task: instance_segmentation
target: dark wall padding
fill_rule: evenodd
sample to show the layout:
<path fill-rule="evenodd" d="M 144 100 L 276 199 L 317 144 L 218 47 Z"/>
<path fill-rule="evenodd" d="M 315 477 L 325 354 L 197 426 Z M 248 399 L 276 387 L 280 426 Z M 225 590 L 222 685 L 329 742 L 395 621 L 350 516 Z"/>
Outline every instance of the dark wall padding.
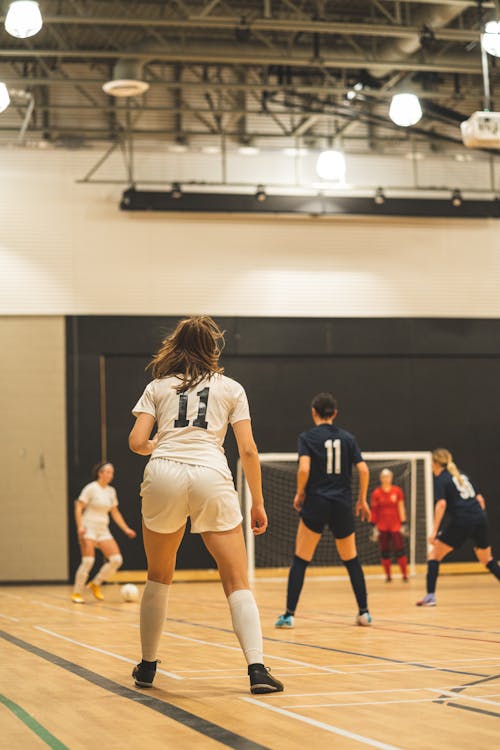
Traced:
<path fill-rule="evenodd" d="M 500 410 L 500 321 L 452 319 L 362 319 L 216 318 L 227 333 L 224 360 L 226 374 L 242 382 L 248 393 L 257 443 L 261 451 L 295 451 L 297 434 L 310 426 L 309 402 L 317 391 L 330 390 L 337 395 L 340 406 L 339 424 L 356 434 L 362 449 L 373 451 L 427 450 L 439 445 L 450 447 L 460 468 L 467 472 L 487 498 L 493 548 L 500 555 L 500 504 L 497 500 Z M 129 452 L 126 440 L 133 421 L 130 411 L 149 379 L 143 368 L 165 333 L 179 318 L 95 316 L 67 318 L 68 446 L 71 572 L 75 569 L 79 557 L 71 504 L 89 478 L 89 469 L 101 456 L 99 357 L 104 357 L 106 378 L 106 430 L 109 458 L 116 465 L 116 485 L 122 512 L 129 523 L 140 530 L 139 484 L 146 459 Z M 196 534 L 185 537 L 178 558 L 178 568 L 206 568 L 214 566 Z M 145 567 L 141 541 L 131 541 L 115 530 L 125 559 L 124 570 Z M 231 468 L 236 468 L 235 442 L 230 434 L 226 446 Z M 470 546 L 449 559 L 473 559 Z"/>

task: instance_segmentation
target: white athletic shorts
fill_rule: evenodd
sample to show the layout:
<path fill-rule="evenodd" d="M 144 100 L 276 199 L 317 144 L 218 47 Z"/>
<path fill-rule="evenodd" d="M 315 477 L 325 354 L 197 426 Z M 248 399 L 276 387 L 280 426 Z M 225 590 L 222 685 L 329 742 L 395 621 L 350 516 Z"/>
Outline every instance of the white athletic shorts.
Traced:
<path fill-rule="evenodd" d="M 100 522 L 98 521 L 86 520 L 82 517 L 82 524 L 85 530 L 84 538 L 97 542 L 100 542 L 113 539 L 112 535 L 109 528 L 109 523 L 106 521 Z"/>
<path fill-rule="evenodd" d="M 162 458 L 151 459 L 147 465 L 144 474 L 144 479 L 141 485 L 142 513 L 145 525 L 148 529 L 160 533 L 172 533 L 181 528 L 189 515 L 191 522 L 191 533 L 198 533 L 209 531 L 227 531 L 236 527 L 243 521 L 237 494 L 232 481 L 214 469 L 177 462 Z"/>

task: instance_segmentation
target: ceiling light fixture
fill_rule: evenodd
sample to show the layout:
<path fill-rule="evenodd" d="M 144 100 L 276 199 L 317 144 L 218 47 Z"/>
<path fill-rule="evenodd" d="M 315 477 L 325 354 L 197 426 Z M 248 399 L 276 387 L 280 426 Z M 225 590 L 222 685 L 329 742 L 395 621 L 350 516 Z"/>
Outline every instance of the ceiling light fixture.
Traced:
<path fill-rule="evenodd" d="M 17 0 L 10 3 L 4 23 L 6 31 L 12 36 L 23 39 L 33 36 L 41 30 L 43 22 L 38 2 L 31 0 Z"/>
<path fill-rule="evenodd" d="M 496 57 L 500 57 L 500 21 L 493 20 L 486 23 L 482 37 L 483 48 L 487 51 L 486 52 Z"/>
<path fill-rule="evenodd" d="M 5 83 L 0 81 L 0 113 L 6 110 L 10 103 L 10 97 L 9 92 Z"/>
<path fill-rule="evenodd" d="M 397 125 L 401 127 L 409 127 L 418 123 L 422 116 L 422 110 L 420 102 L 418 98 L 415 94 L 407 93 L 400 93 L 393 96 L 391 102 L 389 112 L 390 119 Z"/>
<path fill-rule="evenodd" d="M 257 147 L 250 145 L 244 145 L 239 147 L 238 152 L 240 155 L 247 156 L 251 156 L 259 154 L 259 150 Z"/>
<path fill-rule="evenodd" d="M 329 149 L 320 153 L 316 165 L 316 171 L 319 177 L 324 180 L 334 182 L 344 182 L 346 174 L 346 162 L 344 154 L 341 151 Z"/>

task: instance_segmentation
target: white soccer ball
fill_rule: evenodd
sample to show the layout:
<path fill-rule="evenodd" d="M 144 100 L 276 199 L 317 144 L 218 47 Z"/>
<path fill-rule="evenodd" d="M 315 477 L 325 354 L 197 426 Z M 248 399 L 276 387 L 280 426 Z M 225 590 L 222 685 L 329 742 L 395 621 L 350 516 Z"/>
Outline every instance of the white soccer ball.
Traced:
<path fill-rule="evenodd" d="M 125 602 L 137 602 L 139 598 L 139 592 L 137 586 L 133 584 L 129 583 L 121 587 L 120 591 L 122 598 Z"/>

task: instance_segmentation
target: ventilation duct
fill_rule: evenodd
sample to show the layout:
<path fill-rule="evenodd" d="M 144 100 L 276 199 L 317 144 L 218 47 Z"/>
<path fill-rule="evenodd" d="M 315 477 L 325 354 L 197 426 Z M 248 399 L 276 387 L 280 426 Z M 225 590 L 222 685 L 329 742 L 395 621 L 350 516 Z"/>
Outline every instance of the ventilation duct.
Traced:
<path fill-rule="evenodd" d="M 142 79 L 142 63 L 135 59 L 124 58 L 117 61 L 113 70 L 113 78 L 103 85 L 103 90 L 109 95 L 116 97 L 130 97 L 137 96 L 146 92 L 149 88 L 149 84 Z"/>
<path fill-rule="evenodd" d="M 453 5 L 437 5 L 421 9 L 411 16 L 411 25 L 423 30 L 428 27 L 431 33 L 433 29 L 441 28 L 446 26 L 463 12 L 465 8 L 463 4 Z M 385 63 L 393 61 L 396 63 L 413 54 L 421 47 L 421 34 L 389 41 L 377 51 L 377 57 Z M 383 70 L 374 66 L 369 72 L 375 77 L 384 77 L 387 73 L 387 69 Z"/>

